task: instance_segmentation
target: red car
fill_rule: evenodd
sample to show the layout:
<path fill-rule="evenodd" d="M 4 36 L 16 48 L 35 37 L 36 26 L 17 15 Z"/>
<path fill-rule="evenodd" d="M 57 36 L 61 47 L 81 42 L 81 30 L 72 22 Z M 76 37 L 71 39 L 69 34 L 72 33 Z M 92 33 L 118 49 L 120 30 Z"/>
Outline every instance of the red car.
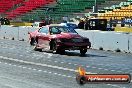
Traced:
<path fill-rule="evenodd" d="M 86 55 L 84 54 L 88 51 L 86 50 L 91 47 L 91 44 L 88 38 L 83 37 L 78 34 L 74 29 L 72 30 L 71 30 L 67 27 L 66 26 L 54 25 L 46 25 L 48 26 L 44 26 L 37 30 L 28 34 L 30 34 L 30 43 L 31 45 L 35 45 L 34 51 L 35 50 L 41 50 L 43 49 L 48 50 L 52 50 L 54 54 L 55 53 L 64 53 L 66 49 L 67 50 L 80 50 L 81 55 Z"/>

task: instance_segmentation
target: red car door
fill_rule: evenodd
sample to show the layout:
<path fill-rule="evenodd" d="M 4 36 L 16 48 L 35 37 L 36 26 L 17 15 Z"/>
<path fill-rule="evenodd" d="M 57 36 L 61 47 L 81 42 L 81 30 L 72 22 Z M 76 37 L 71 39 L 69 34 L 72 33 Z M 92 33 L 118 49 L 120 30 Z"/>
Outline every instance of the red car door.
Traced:
<path fill-rule="evenodd" d="M 44 49 L 42 48 L 49 49 L 49 41 L 50 43 L 49 35 L 49 31 L 47 27 L 44 27 L 40 28 L 38 32 L 39 32 L 37 35 L 38 40 L 38 44 L 39 48 L 41 48 Z"/>

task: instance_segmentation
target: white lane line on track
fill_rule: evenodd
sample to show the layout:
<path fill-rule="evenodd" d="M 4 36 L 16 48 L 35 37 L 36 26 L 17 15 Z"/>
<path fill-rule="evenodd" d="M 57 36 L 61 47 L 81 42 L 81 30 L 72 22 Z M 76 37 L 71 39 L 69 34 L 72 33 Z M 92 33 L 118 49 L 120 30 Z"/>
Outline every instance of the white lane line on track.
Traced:
<path fill-rule="evenodd" d="M 69 63 L 67 64 L 71 64 L 73 63 Z"/>
<path fill-rule="evenodd" d="M 66 64 L 77 66 L 79 64 L 68 63 Z M 53 61 L 56 63 L 62 63 L 60 64 L 67 63 L 65 62 Z M 52 60 L 48 60 L 46 61 L 53 62 Z M 83 66 L 85 65 L 81 65 L 79 66 Z"/>
<path fill-rule="evenodd" d="M 53 73 L 56 75 L 58 73 Z"/>
<path fill-rule="evenodd" d="M 104 69 L 102 68 L 97 68 L 100 69 Z"/>
<path fill-rule="evenodd" d="M 53 72 L 47 72 L 51 74 Z"/>
<path fill-rule="evenodd" d="M 73 76 L 66 76 L 70 78 Z"/>
<path fill-rule="evenodd" d="M 63 63 L 65 62 L 60 62 Z"/>
<path fill-rule="evenodd" d="M 102 69 L 104 68 L 100 68 L 94 67 L 82 65 L 79 65 L 80 66 L 88 68 L 90 67 L 93 68 Z M 76 66 L 79 64 L 70 63 L 68 63 L 67 64 Z M 65 62 L 53 61 L 56 63 L 61 63 L 61 64 L 65 63 L 67 62 Z M 108 69 L 104 69 L 104 70 L 108 71 Z M 49 60 L 47 61 L 51 61 L 53 60 Z M 114 71 L 113 69 L 112 71 Z M 102 64 L 101 63 L 101 65 L 102 65 Z M 111 70 L 110 69 L 110 71 L 111 71 Z"/>
<path fill-rule="evenodd" d="M 67 76 L 65 75 L 61 75 L 65 77 Z"/>
<path fill-rule="evenodd" d="M 45 71 L 42 72 L 47 73 L 46 69 Z"/>
<path fill-rule="evenodd" d="M 75 78 L 77 77 L 73 77 L 69 75 L 65 75 L 58 73 L 49 72 L 45 70 L 43 71 L 44 70 L 39 70 L 32 68 L 30 68 L 22 66 L 19 65 L 19 66 L 6 63 L 8 65 L 10 65 L 18 67 L 25 69 L 25 68 L 36 71 L 40 72 L 44 71 L 42 72 L 52 74 L 56 75 L 69 78 Z M 1 61 L 1 63 L 2 63 L 2 62 Z M 5 64 L 5 63 L 4 62 L 4 64 Z"/>
<path fill-rule="evenodd" d="M 56 63 L 59 61 L 54 61 Z"/>
<path fill-rule="evenodd" d="M 35 71 L 38 69 L 31 69 Z"/>
<path fill-rule="evenodd" d="M 58 74 L 58 76 L 61 76 L 61 74 Z"/>
<path fill-rule="evenodd" d="M 114 71 L 116 70 L 112 70 L 110 71 Z"/>
<path fill-rule="evenodd" d="M 107 69 L 103 69 L 107 71 L 109 70 Z"/>
<path fill-rule="evenodd" d="M 12 58 L 0 56 L 0 58 L 13 61 L 23 63 L 35 65 L 47 67 L 59 69 L 64 70 L 70 71 L 77 72 L 77 70 L 65 68 L 57 66 L 55 66 L 44 64 L 32 62 L 24 61 L 25 60 L 20 60 Z M 6 62 L 5 64 L 7 64 Z M 20 65 L 19 67 L 21 67 Z"/>
<path fill-rule="evenodd" d="M 75 78 L 77 77 L 72 77 Z"/>
<path fill-rule="evenodd" d="M 16 66 L 18 65 L 14 65 L 12 66 Z"/>
<path fill-rule="evenodd" d="M 38 70 L 40 72 L 43 70 Z"/>
<path fill-rule="evenodd" d="M 124 88 L 126 87 L 122 87 L 114 84 L 107 84 L 107 85 L 119 88 Z"/>
<path fill-rule="evenodd" d="M 91 68 L 95 68 L 97 67 L 93 67 Z"/>
<path fill-rule="evenodd" d="M 73 64 L 76 66 L 78 64 Z"/>
<path fill-rule="evenodd" d="M 86 66 L 88 68 L 91 66 Z"/>
<path fill-rule="evenodd" d="M 78 70 L 71 69 L 62 67 L 56 66 L 45 64 L 38 63 L 32 62 L 21 60 L 16 59 L 2 56 L 0 56 L 0 58 L 7 60 L 9 60 L 21 63 L 30 64 L 38 66 L 40 66 L 52 68 L 61 70 L 74 72 L 78 72 Z M 91 72 L 86 72 L 89 74 L 91 74 Z M 19 66 L 17 67 L 21 67 L 23 66 Z M 95 74 L 97 73 L 92 73 Z M 35 70 L 35 69 L 34 68 L 34 70 Z"/>
<path fill-rule="evenodd" d="M 32 70 L 40 72 L 44 71 L 42 72 L 52 74 L 65 77 L 70 78 L 76 78 L 71 76 L 65 75 L 64 75 L 57 73 L 49 72 L 45 70 L 46 71 L 40 70 L 39 70 L 31 68 L 20 66 L 9 64 L 6 65 L 10 65 L 20 67 L 24 69 L 26 68 Z"/>
<path fill-rule="evenodd" d="M 9 64 L 7 65 L 11 65 L 13 64 Z"/>
<path fill-rule="evenodd" d="M 30 70 L 33 68 L 28 68 Z"/>
<path fill-rule="evenodd" d="M 23 66 L 17 66 L 21 68 Z"/>
<path fill-rule="evenodd" d="M 28 68 L 26 67 L 21 67 L 24 68 Z"/>
<path fill-rule="evenodd" d="M 22 57 L 24 55 L 19 55 Z"/>

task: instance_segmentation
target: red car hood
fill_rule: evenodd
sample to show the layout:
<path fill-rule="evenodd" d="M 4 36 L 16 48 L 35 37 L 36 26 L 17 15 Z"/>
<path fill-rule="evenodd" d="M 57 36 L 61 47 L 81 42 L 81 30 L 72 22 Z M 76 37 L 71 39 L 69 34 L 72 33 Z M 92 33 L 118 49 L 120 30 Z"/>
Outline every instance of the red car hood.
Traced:
<path fill-rule="evenodd" d="M 62 34 L 58 34 L 57 33 L 56 38 L 69 38 L 67 39 L 74 38 L 80 38 L 82 37 L 78 34 L 74 33 L 60 33 Z"/>

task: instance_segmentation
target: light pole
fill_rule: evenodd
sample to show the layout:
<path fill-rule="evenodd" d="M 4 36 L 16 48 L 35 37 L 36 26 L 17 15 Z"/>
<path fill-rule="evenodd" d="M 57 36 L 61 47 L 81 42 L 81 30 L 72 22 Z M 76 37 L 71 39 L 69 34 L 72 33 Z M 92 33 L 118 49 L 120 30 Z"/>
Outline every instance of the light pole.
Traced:
<path fill-rule="evenodd" d="M 97 13 L 98 11 L 97 0 L 95 0 L 94 9 L 94 13 Z"/>

